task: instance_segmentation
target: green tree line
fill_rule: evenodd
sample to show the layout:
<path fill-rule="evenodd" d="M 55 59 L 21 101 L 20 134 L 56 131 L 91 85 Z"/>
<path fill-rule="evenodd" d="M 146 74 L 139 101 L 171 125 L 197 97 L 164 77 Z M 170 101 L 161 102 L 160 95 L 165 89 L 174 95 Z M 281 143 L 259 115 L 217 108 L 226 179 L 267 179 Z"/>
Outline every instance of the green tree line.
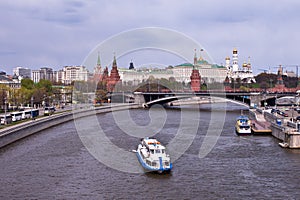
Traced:
<path fill-rule="evenodd" d="M 31 105 L 31 99 L 33 104 L 38 105 L 42 105 L 42 103 L 48 104 L 52 102 L 53 101 L 52 96 L 53 98 L 54 88 L 53 90 L 51 81 L 47 80 L 41 80 L 37 83 L 35 83 L 30 79 L 26 78 L 21 80 L 21 88 L 10 88 L 4 84 L 0 84 L 0 91 L 1 89 L 0 95 L 1 107 L 3 110 L 6 102 L 6 106 L 10 105 L 11 106 L 15 108 L 18 108 L 22 106 L 26 106 Z"/>

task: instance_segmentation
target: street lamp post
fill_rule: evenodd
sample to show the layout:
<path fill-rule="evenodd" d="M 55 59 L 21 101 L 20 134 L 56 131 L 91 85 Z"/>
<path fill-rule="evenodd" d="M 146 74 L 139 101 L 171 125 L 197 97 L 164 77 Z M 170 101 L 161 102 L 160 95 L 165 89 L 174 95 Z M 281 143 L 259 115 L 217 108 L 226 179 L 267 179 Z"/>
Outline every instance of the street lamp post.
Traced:
<path fill-rule="evenodd" d="M 32 112 L 33 106 L 33 95 L 31 98 L 31 117 L 33 121 L 33 110 Z"/>
<path fill-rule="evenodd" d="M 6 104 L 7 106 L 7 100 L 5 96 L 4 101 L 4 108 L 5 112 L 4 119 L 4 123 L 6 126 L 7 122 L 6 120 L 7 108 Z"/>
<path fill-rule="evenodd" d="M 294 122 L 294 103 L 292 106 L 292 122 Z"/>

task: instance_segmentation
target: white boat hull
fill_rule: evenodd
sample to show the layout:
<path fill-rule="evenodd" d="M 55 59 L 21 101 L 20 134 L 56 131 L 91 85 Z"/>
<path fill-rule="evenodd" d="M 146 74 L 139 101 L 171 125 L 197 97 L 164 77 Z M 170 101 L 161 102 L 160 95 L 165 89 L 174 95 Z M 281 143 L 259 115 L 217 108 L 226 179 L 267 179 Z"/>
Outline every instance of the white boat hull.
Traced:
<path fill-rule="evenodd" d="M 161 167 L 153 167 L 147 164 L 143 159 L 140 153 L 138 152 L 136 152 L 138 159 L 140 163 L 146 172 L 152 172 L 156 171 L 160 173 L 164 172 L 171 171 L 172 167 L 172 163 L 171 162 L 169 167 L 163 167 L 161 163 L 160 166 Z"/>
<path fill-rule="evenodd" d="M 236 133 L 240 135 L 248 135 L 252 133 L 251 130 L 250 126 L 248 129 L 242 129 L 238 127 L 236 127 Z"/>
<path fill-rule="evenodd" d="M 250 135 L 252 133 L 250 123 L 251 125 L 251 123 L 248 117 L 244 116 L 240 116 L 239 118 L 238 116 L 235 127 L 236 133 L 238 135 Z"/>
<path fill-rule="evenodd" d="M 149 142 L 149 139 L 144 142 L 144 144 L 147 143 L 147 142 L 152 143 L 149 145 L 145 145 L 139 144 L 137 149 L 136 152 L 137 157 L 140 163 L 146 172 L 154 172 L 154 171 L 162 173 L 162 172 L 166 172 L 171 171 L 172 167 L 172 162 L 171 164 L 170 157 L 165 152 L 165 147 L 164 147 L 158 143 L 156 145 L 152 145 L 153 141 L 159 142 L 150 138 L 151 141 Z"/>

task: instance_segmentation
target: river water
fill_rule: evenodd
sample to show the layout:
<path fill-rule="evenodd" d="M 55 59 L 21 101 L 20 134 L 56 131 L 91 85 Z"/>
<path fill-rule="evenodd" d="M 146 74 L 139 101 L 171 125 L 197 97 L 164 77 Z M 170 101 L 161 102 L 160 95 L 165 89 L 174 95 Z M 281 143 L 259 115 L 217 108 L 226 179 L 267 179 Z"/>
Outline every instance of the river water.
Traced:
<path fill-rule="evenodd" d="M 44 131 L 14 143 L 0 150 L 0 161 L 1 165 L 0 178 L 0 199 L 300 199 L 300 151 L 280 148 L 277 140 L 270 136 L 254 136 L 240 137 L 235 135 L 234 131 L 235 119 L 240 113 L 241 108 L 230 103 L 225 112 L 222 105 L 212 108 L 208 105 L 195 106 L 173 109 L 153 108 L 149 110 L 137 109 L 128 111 L 131 117 L 119 120 L 117 116 L 123 116 L 123 111 L 96 115 L 96 118 L 103 132 L 113 145 L 120 149 L 120 154 L 122 158 L 122 150 L 128 153 L 117 165 L 109 164 L 94 156 L 88 143 L 82 142 L 83 136 L 78 131 L 82 126 L 86 128 L 87 134 L 92 132 L 96 138 L 99 131 L 93 122 L 92 117 L 83 118 L 78 122 L 71 121 Z M 154 136 L 169 148 L 169 152 L 173 161 L 173 171 L 169 174 L 141 173 L 141 171 L 134 171 L 136 166 L 132 166 L 132 159 L 136 160 L 135 154 L 128 151 L 136 148 L 141 137 L 149 131 L 153 133 L 158 132 Z M 182 152 L 182 146 L 172 146 L 178 133 L 178 128 L 187 133 L 186 137 L 192 139 L 191 142 L 186 141 L 187 148 Z M 136 128 L 130 123 L 124 128 L 127 119 L 135 122 Z M 123 165 L 128 164 L 128 172 L 123 168 L 118 170 L 119 165 Z M 136 135 L 134 130 L 144 130 L 144 134 Z M 111 152 L 103 146 L 104 152 Z M 131 129 L 134 134 L 127 133 Z M 181 151 L 179 155 L 175 150 Z M 111 160 L 116 159 L 112 155 Z M 195 119 L 198 114 L 199 118 Z"/>

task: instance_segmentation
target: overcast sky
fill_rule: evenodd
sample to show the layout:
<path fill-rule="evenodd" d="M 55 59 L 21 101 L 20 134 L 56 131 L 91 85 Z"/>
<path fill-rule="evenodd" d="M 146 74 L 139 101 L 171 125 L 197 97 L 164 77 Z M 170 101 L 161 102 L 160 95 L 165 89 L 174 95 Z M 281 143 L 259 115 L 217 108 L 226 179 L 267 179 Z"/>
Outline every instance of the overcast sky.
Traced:
<path fill-rule="evenodd" d="M 300 0 L 268 0 L 252 1 L 230 0 L 196 0 L 174 1 L 160 0 L 152 1 L 128 0 L 110 1 L 94 0 L 13 0 L 9 1 L 0 0 L 0 70 L 6 71 L 8 74 L 12 74 L 12 68 L 20 66 L 37 69 L 46 65 L 57 70 L 66 65 L 81 65 L 89 54 L 99 45 L 118 34 L 138 28 L 149 27 L 156 27 L 176 31 L 198 42 L 201 46 L 210 56 L 215 63 L 220 64 L 225 62 L 225 56 L 232 56 L 232 50 L 235 46 L 239 52 L 239 63 L 247 61 L 249 55 L 255 73 L 259 73 L 261 69 L 267 69 L 280 65 L 295 65 L 300 64 L 299 58 L 300 32 Z M 148 50 L 142 54 L 133 53 L 118 60 L 118 67 L 128 67 L 131 58 L 136 66 L 142 66 L 146 63 L 156 63 L 164 65 L 176 65 L 184 61 L 173 57 L 162 51 L 153 53 Z M 112 48 L 107 51 L 101 48 L 100 55 L 104 54 L 111 55 L 111 61 L 115 52 L 117 57 L 119 56 L 117 49 Z M 185 50 L 190 56 L 192 62 L 195 46 Z M 156 55 L 154 61 L 150 60 L 152 54 Z M 146 34 L 142 40 L 152 36 Z M 295 70 L 295 67 L 290 67 L 289 70 Z M 101 58 L 105 63 L 107 58 Z M 178 41 L 172 41 L 175 45 Z"/>

